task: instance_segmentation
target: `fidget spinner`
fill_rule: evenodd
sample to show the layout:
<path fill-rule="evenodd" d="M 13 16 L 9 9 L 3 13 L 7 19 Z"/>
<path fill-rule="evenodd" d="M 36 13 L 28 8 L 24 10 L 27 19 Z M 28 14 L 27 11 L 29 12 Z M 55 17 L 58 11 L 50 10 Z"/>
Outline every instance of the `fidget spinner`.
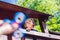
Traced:
<path fill-rule="evenodd" d="M 14 37 L 19 38 L 23 37 L 24 35 L 24 33 L 22 31 L 18 30 L 17 29 L 14 33 Z"/>

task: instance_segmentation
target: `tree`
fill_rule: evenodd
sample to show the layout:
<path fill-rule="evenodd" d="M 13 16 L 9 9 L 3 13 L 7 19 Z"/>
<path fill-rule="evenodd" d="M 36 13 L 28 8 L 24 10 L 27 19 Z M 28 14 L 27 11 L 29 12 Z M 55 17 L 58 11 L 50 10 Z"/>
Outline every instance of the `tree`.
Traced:
<path fill-rule="evenodd" d="M 46 0 L 17 0 L 16 5 L 20 6 L 31 9 L 32 10 L 34 10 L 46 13 L 47 14 L 52 14 L 53 15 L 55 10 L 56 13 L 58 11 L 58 7 L 55 0 L 48 0 L 50 1 Z"/>

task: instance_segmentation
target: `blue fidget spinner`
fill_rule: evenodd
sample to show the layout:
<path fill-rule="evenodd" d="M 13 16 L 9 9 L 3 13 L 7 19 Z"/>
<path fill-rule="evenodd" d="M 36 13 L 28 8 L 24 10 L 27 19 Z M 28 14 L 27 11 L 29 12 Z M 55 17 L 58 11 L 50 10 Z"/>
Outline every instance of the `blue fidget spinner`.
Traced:
<path fill-rule="evenodd" d="M 7 19 L 3 19 L 3 21 L 7 23 L 11 23 L 11 20 Z"/>
<path fill-rule="evenodd" d="M 19 27 L 16 31 L 12 33 L 14 37 L 19 38 L 25 36 L 23 35 L 25 34 L 18 29 L 23 27 L 22 26 L 22 25 L 26 19 L 26 15 L 22 12 L 16 12 L 14 15 L 14 21 L 18 23 L 19 25 Z"/>
<path fill-rule="evenodd" d="M 21 31 L 20 30 L 16 30 L 13 35 L 13 36 L 17 38 L 21 38 L 24 37 L 25 34 Z"/>

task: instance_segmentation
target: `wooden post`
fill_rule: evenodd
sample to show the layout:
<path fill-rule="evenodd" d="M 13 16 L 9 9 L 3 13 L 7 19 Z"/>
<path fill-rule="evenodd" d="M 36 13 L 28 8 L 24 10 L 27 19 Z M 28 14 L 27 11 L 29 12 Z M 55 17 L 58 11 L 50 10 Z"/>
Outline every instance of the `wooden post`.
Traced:
<path fill-rule="evenodd" d="M 25 40 L 25 37 L 22 37 L 21 40 Z"/>
<path fill-rule="evenodd" d="M 43 28 L 45 33 L 49 33 L 45 23 L 46 22 L 42 21 Z"/>
<path fill-rule="evenodd" d="M 49 33 L 47 27 L 46 29 L 45 19 L 41 18 L 39 18 L 39 22 L 42 32 L 47 33 Z"/>
<path fill-rule="evenodd" d="M 10 34 L 8 35 L 6 36 L 8 36 L 7 39 L 8 40 L 12 40 L 12 35 Z"/>

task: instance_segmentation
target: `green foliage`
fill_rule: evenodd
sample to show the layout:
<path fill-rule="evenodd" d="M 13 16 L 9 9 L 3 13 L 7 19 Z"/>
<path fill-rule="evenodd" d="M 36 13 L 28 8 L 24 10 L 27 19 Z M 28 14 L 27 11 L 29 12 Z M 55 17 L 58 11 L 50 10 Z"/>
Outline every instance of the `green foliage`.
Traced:
<path fill-rule="evenodd" d="M 47 22 L 46 22 L 48 30 L 55 32 L 60 32 L 60 14 L 58 13 L 56 13 L 52 18 L 51 16 Z"/>
<path fill-rule="evenodd" d="M 41 30 L 38 19 L 36 18 L 34 18 L 34 29 L 38 31 L 39 32 L 41 32 Z"/>
<path fill-rule="evenodd" d="M 46 0 L 17 0 L 16 5 L 20 6 L 34 10 L 46 13 L 49 14 L 53 14 L 51 15 L 55 14 L 52 12 L 55 11 L 57 12 L 58 11 L 58 7 L 55 1 L 56 0 L 48 0 L 50 1 Z"/>
<path fill-rule="evenodd" d="M 50 31 L 59 32 L 60 32 L 60 0 L 17 0 L 16 5 L 20 6 L 31 9 L 31 10 L 35 10 L 41 12 L 48 14 L 54 15 L 48 18 L 50 19 L 46 22 L 47 27 Z M 37 28 L 35 25 L 35 29 L 39 31 L 40 29 L 39 28 L 39 24 Z M 37 22 L 36 21 L 36 23 L 37 23 Z"/>
<path fill-rule="evenodd" d="M 40 25 L 36 25 L 37 26 L 33 26 L 35 27 L 33 28 L 39 32 L 41 32 Z"/>

